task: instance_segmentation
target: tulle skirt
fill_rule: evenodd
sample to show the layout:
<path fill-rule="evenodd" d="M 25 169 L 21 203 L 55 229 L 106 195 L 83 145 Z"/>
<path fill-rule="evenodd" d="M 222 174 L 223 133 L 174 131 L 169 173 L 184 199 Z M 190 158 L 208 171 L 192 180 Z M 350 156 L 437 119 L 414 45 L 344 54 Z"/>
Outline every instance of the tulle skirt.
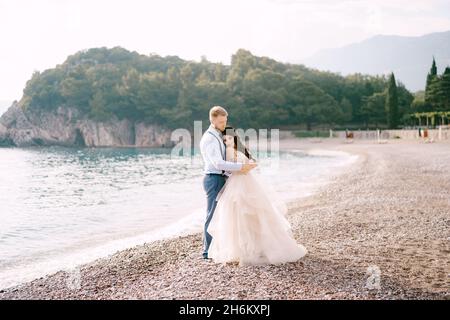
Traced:
<path fill-rule="evenodd" d="M 234 173 L 230 177 L 217 197 L 218 202 L 207 232 L 213 237 L 209 250 L 208 256 L 216 262 L 237 262 L 241 265 L 266 264 L 278 264 L 297 261 L 307 253 L 306 248 L 297 242 L 293 237 L 291 227 L 285 216 L 287 208 L 273 189 L 256 174 L 250 172 L 246 174 Z"/>

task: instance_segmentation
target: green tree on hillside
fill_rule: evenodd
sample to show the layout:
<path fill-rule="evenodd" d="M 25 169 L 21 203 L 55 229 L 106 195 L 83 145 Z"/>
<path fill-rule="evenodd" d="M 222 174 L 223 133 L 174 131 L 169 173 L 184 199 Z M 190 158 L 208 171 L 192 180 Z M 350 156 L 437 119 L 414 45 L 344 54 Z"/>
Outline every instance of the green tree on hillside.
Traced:
<path fill-rule="evenodd" d="M 386 91 L 381 93 L 375 93 L 369 97 L 364 98 L 364 104 L 361 109 L 361 113 L 365 120 L 366 129 L 370 123 L 375 124 L 376 128 L 380 124 L 385 122 L 386 117 L 387 117 L 385 108 L 386 100 Z"/>

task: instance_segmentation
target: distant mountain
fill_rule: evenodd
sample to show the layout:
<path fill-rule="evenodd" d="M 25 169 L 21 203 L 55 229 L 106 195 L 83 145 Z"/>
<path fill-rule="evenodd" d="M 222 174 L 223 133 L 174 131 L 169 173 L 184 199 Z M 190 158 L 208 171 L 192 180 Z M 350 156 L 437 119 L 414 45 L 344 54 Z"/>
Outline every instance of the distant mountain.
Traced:
<path fill-rule="evenodd" d="M 11 106 L 12 102 L 13 101 L 0 100 L 0 116 Z"/>
<path fill-rule="evenodd" d="M 431 66 L 433 56 L 435 57 L 438 68 L 438 73 L 441 74 L 446 66 L 450 65 L 450 31 L 446 31 L 415 37 L 409 37 L 389 35 L 378 35 L 368 39 L 359 43 L 352 44 L 339 48 L 322 50 L 309 58 L 303 60 L 302 63 L 309 67 L 341 73 L 345 75 L 352 73 L 360 73 L 373 75 L 394 72 L 397 79 L 404 83 L 407 88 L 413 91 L 423 90 L 425 86 L 426 76 Z"/>

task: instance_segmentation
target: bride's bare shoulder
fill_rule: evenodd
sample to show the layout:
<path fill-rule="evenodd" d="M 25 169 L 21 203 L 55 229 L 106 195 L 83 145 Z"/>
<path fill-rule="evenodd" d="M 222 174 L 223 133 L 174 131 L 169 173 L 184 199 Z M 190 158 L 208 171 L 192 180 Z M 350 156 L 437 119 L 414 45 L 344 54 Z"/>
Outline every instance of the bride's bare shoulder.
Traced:
<path fill-rule="evenodd" d="M 247 163 L 249 162 L 249 160 L 245 155 L 244 153 L 238 150 L 237 151 L 232 147 L 227 147 L 226 150 L 226 157 L 227 161 L 231 161 Z"/>
<path fill-rule="evenodd" d="M 245 154 L 243 152 L 239 151 L 238 152 L 237 157 L 238 161 L 245 162 L 243 163 L 248 163 L 249 161 L 249 160 Z"/>

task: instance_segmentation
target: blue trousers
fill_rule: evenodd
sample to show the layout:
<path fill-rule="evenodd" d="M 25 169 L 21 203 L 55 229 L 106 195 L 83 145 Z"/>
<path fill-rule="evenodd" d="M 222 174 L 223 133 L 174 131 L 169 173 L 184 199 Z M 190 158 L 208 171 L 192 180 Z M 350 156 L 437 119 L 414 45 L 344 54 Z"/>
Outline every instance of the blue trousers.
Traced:
<path fill-rule="evenodd" d="M 205 176 L 203 180 L 203 187 L 205 191 L 207 198 L 207 210 L 206 219 L 204 227 L 203 240 L 203 255 L 206 259 L 208 256 L 208 251 L 212 240 L 212 236 L 207 232 L 208 227 L 213 216 L 217 203 L 216 198 L 219 192 L 222 188 L 226 181 L 227 177 L 222 175 L 210 174 Z"/>

